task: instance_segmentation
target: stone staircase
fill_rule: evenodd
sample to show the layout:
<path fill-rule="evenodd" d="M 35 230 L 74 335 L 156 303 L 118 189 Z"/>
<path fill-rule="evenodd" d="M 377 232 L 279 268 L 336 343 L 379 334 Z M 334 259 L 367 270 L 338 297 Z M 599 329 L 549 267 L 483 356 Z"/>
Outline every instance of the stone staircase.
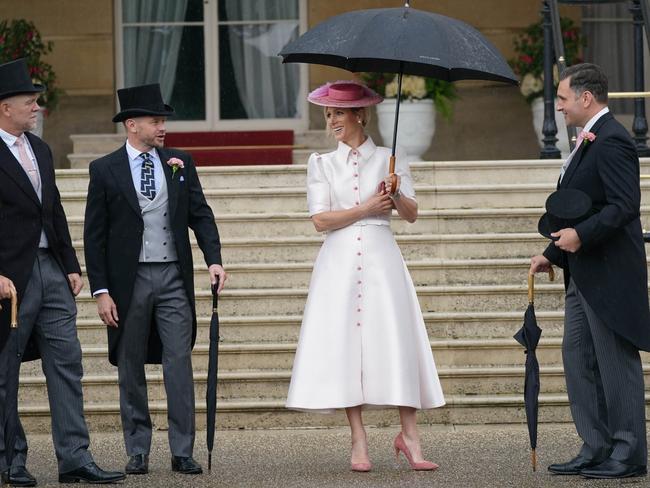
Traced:
<path fill-rule="evenodd" d="M 523 422 L 523 391 L 523 350 L 511 337 L 520 326 L 527 303 L 526 276 L 530 256 L 542 250 L 546 241 L 535 232 L 546 195 L 552 190 L 561 163 L 555 160 L 506 161 L 423 162 L 411 164 L 420 206 L 420 219 L 414 225 L 395 219 L 392 225 L 416 286 L 447 402 L 444 408 L 420 412 L 421 422 L 472 424 Z M 297 165 L 200 168 L 199 174 L 222 235 L 224 263 L 231 276 L 220 302 L 221 333 L 218 426 L 222 428 L 262 428 L 345 425 L 343 413 L 328 416 L 287 411 L 284 404 L 313 262 L 322 240 L 307 217 L 305 196 L 306 150 L 301 148 Z M 106 330 L 99 320 L 87 284 L 78 299 L 78 330 L 83 350 L 86 415 L 92 430 L 119 430 L 117 371 L 107 361 Z M 561 362 L 563 290 L 561 271 L 555 284 L 540 276 L 536 285 L 537 319 L 544 331 L 538 351 L 541 368 L 540 422 L 561 422 L 570 420 Z M 209 322 L 211 309 L 208 277 L 200 251 L 193 242 L 199 328 L 194 357 L 198 428 L 204 427 Z M 44 378 L 38 362 L 26 363 L 21 372 L 21 412 L 28 432 L 49 431 L 49 413 Z M 57 178 L 75 246 L 83 267 L 83 216 L 88 169 L 58 170 Z M 122 143 L 121 136 L 103 136 L 92 141 L 89 136 L 73 136 L 76 150 L 71 163 L 77 167 Z M 165 396 L 160 367 L 147 367 L 150 406 L 156 427 L 166 428 Z M 370 409 L 365 414 L 367 422 L 378 426 L 398 423 L 396 409 Z M 643 182 L 643 202 L 650 202 L 650 183 Z M 642 206 L 644 225 L 650 221 L 650 206 Z M 650 159 L 642 160 L 642 173 L 650 173 Z M 650 367 L 649 356 L 643 355 L 647 372 Z M 304 144 L 314 146 L 315 135 Z"/>

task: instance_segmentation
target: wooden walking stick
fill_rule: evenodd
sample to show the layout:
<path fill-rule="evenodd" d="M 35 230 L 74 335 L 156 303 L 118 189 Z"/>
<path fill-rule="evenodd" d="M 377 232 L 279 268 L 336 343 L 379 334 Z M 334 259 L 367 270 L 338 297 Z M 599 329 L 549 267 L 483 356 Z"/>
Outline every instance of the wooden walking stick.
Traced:
<path fill-rule="evenodd" d="M 18 327 L 17 314 L 17 292 L 14 290 L 12 290 L 11 295 L 11 321 L 10 326 L 13 330 L 14 329 Z"/>

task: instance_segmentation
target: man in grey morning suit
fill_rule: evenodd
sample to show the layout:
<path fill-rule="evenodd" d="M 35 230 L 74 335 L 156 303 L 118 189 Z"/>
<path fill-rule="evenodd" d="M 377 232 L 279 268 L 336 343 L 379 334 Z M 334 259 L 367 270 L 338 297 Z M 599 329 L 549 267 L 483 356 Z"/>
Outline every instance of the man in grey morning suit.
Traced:
<path fill-rule="evenodd" d="M 557 188 L 579 190 L 591 197 L 592 207 L 587 218 L 570 228 L 559 229 L 550 236 L 556 238 L 541 255 L 531 258 L 530 273 L 549 271 L 553 263 L 563 268 L 566 288 L 565 323 L 563 346 L 563 361 L 572 416 L 583 445 L 577 457 L 567 462 L 549 466 L 550 471 L 557 474 L 577 474 L 591 478 L 619 478 L 645 475 L 647 462 L 644 381 L 639 349 L 650 351 L 650 312 L 648 303 L 647 266 L 640 219 L 640 195 L 639 162 L 633 142 L 628 133 L 612 116 L 607 107 L 608 80 L 599 67 L 591 64 L 578 64 L 562 72 L 557 92 L 557 109 L 564 113 L 567 124 L 583 128 L 575 150 L 564 165 Z"/>
<path fill-rule="evenodd" d="M 187 474 L 200 474 L 203 468 L 192 458 L 195 430 L 195 411 L 191 353 L 196 338 L 196 315 L 194 303 L 193 263 L 188 228 L 192 228 L 205 258 L 213 285 L 218 279 L 220 292 L 227 276 L 221 264 L 220 241 L 213 214 L 204 197 L 193 160 L 188 153 L 163 147 L 166 117 L 174 110 L 163 102 L 158 83 L 118 90 L 121 111 L 114 117 L 113 122 L 123 122 L 127 133 L 127 143 L 116 151 L 91 163 L 84 231 L 85 256 L 91 288 L 97 302 L 99 315 L 108 328 L 110 361 L 118 366 L 121 416 L 128 460 L 126 468 L 127 474 L 144 474 L 148 472 L 148 456 L 151 444 L 152 426 L 148 408 L 144 363 L 162 363 L 168 407 L 169 441 L 172 457 L 172 470 Z"/>
<path fill-rule="evenodd" d="M 46 143 L 27 131 L 34 129 L 38 110 L 37 98 L 43 87 L 32 84 L 26 62 L 22 59 L 0 65 L 0 289 L 0 298 L 4 297 L 8 283 L 13 282 L 19 298 L 18 328 L 9 334 L 9 305 L 3 300 L 0 315 L 0 467 L 3 482 L 15 486 L 35 486 L 37 480 L 26 470 L 27 444 L 24 432 L 17 417 L 16 402 L 20 362 L 41 358 L 46 381 L 52 421 L 52 434 L 61 482 L 112 482 L 124 479 L 124 473 L 105 472 L 97 466 L 88 450 L 89 438 L 83 412 L 81 348 L 77 337 L 75 296 L 82 288 L 80 269 L 71 240 L 56 184 L 51 151 Z"/>

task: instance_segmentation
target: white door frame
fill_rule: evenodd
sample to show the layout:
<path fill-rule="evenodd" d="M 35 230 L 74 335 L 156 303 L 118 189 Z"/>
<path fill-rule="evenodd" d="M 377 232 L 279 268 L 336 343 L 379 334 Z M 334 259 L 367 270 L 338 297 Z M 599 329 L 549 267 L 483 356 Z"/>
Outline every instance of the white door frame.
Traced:
<path fill-rule="evenodd" d="M 301 117 L 288 119 L 253 119 L 219 120 L 219 76 L 218 55 L 219 51 L 218 40 L 218 0 L 204 0 L 204 51 L 206 111 L 206 120 L 196 121 L 177 121 L 171 120 L 167 122 L 167 130 L 178 132 L 222 130 L 248 130 L 283 129 L 301 131 L 306 131 L 309 126 L 309 116 L 308 103 L 306 99 L 308 91 L 308 67 L 304 63 L 299 64 L 300 86 L 298 111 Z M 115 44 L 115 78 L 117 87 L 124 87 L 122 7 L 122 0 L 114 0 Z M 307 30 L 307 0 L 299 0 L 299 28 L 301 34 Z M 119 104 L 116 98 L 116 111 L 119 111 Z"/>

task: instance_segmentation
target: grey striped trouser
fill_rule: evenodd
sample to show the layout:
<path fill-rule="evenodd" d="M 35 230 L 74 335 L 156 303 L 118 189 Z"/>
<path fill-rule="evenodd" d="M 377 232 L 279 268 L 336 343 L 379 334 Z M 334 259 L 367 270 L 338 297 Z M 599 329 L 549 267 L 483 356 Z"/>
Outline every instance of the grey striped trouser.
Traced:
<path fill-rule="evenodd" d="M 639 351 L 635 346 L 608 327 L 600 320 L 571 279 L 566 295 L 565 324 L 562 351 L 567 388 L 572 416 L 578 433 L 584 443 L 580 453 L 584 458 L 600 460 L 609 457 L 627 464 L 646 465 L 647 455 L 645 416 L 644 381 Z"/>

